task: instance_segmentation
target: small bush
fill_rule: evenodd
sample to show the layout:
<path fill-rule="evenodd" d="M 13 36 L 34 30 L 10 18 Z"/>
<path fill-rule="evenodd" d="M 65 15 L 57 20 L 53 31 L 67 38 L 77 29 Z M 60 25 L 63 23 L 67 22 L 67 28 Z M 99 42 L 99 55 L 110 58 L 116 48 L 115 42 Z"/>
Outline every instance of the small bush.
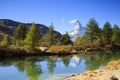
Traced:
<path fill-rule="evenodd" d="M 85 46 L 81 45 L 76 45 L 78 46 L 74 46 L 74 49 L 78 51 L 83 50 L 85 50 Z"/>
<path fill-rule="evenodd" d="M 60 53 L 71 53 L 73 49 L 74 48 L 70 45 L 54 45 L 50 47 L 47 52 Z"/>

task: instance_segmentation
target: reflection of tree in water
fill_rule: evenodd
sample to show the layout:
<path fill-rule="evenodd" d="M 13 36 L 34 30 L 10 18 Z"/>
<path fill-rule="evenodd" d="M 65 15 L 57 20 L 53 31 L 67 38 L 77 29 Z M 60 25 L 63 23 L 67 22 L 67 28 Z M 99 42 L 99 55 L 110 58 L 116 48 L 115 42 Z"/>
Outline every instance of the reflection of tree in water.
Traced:
<path fill-rule="evenodd" d="M 61 60 L 62 60 L 64 65 L 67 67 L 68 67 L 70 62 L 70 58 L 68 58 L 64 57 L 66 58 L 61 58 Z"/>
<path fill-rule="evenodd" d="M 37 64 L 34 63 L 36 62 L 26 62 L 25 66 L 27 75 L 28 76 L 30 80 L 38 80 L 38 78 L 42 72 L 41 65 Z"/>
<path fill-rule="evenodd" d="M 26 71 L 27 77 L 28 75 L 29 80 L 38 80 L 39 77 L 42 73 L 41 65 L 37 64 L 35 61 L 31 62 L 33 61 L 29 61 L 25 60 L 26 61 L 22 61 L 16 62 L 14 63 L 17 68 L 20 72 Z"/>
<path fill-rule="evenodd" d="M 47 63 L 48 69 L 50 74 L 53 74 L 54 69 L 56 66 L 55 62 L 56 62 L 54 58 L 47 58 L 48 65 Z"/>
<path fill-rule="evenodd" d="M 67 68 L 69 66 L 71 58 L 73 60 L 74 60 L 75 65 L 79 65 L 82 59 L 81 57 L 80 59 L 80 55 L 74 55 L 71 57 L 67 57 L 61 58 L 63 62 L 63 63 Z"/>
<path fill-rule="evenodd" d="M 25 61 L 19 60 L 21 61 L 14 62 L 14 63 L 17 68 L 19 72 L 24 72 L 25 71 L 24 62 Z"/>
<path fill-rule="evenodd" d="M 93 70 L 97 69 L 101 66 L 104 66 L 109 62 L 113 60 L 116 60 L 120 58 L 120 57 L 119 53 L 108 53 L 110 54 L 106 53 L 99 53 L 97 54 L 98 53 L 94 54 L 90 56 L 91 55 L 85 56 L 81 56 L 85 59 L 86 69 L 87 70 Z"/>
<path fill-rule="evenodd" d="M 104 53 L 87 54 L 82 54 L 75 56 L 74 55 L 71 59 L 71 56 L 70 57 L 66 56 L 68 57 L 62 57 L 61 60 L 62 60 L 64 65 L 67 67 L 69 66 L 71 60 L 72 58 L 74 62 L 75 60 L 76 61 L 75 63 L 79 64 L 82 61 L 80 60 L 84 60 L 86 66 L 86 70 L 92 70 L 97 69 L 101 66 L 105 66 L 109 61 L 120 59 L 120 55 L 119 51 L 118 53 L 106 53 L 102 52 Z M 39 77 L 42 73 L 42 69 L 40 64 L 36 63 L 36 60 L 45 60 L 41 58 L 36 58 L 36 56 L 34 60 L 33 58 L 31 59 L 32 58 L 27 59 L 27 58 L 23 59 L 11 60 L 13 61 L 9 60 L 2 61 L 2 63 L 0 65 L 3 66 L 15 65 L 19 72 L 25 72 L 25 70 L 27 75 L 29 79 L 30 80 L 40 80 L 38 79 Z M 56 58 L 52 57 L 51 59 L 51 57 L 47 57 L 46 59 L 48 63 L 47 64 L 48 70 L 50 74 L 53 74 L 54 70 L 54 69 L 56 66 Z"/>
<path fill-rule="evenodd" d="M 89 70 L 93 70 L 98 69 L 101 64 L 101 63 L 100 59 L 99 59 L 95 57 L 88 57 L 90 58 L 86 58 L 85 62 L 86 66 L 86 69 Z"/>

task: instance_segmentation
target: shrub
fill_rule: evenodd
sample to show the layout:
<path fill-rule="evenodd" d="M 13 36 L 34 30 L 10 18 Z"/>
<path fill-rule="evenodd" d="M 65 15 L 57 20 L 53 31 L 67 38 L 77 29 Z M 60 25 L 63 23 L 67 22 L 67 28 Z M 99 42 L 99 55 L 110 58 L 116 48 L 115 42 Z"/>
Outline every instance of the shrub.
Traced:
<path fill-rule="evenodd" d="M 54 45 L 50 47 L 47 52 L 60 53 L 71 53 L 73 49 L 74 48 L 70 45 Z"/>
<path fill-rule="evenodd" d="M 78 46 L 74 46 L 74 49 L 78 51 L 81 50 L 85 50 L 85 46 L 83 45 L 76 45 Z"/>

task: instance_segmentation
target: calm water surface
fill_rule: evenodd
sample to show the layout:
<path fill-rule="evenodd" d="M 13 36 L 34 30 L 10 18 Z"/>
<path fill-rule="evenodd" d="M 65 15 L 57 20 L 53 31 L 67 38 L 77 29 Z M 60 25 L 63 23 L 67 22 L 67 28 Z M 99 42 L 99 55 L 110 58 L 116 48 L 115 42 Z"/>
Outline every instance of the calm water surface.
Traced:
<path fill-rule="evenodd" d="M 62 57 L 49 56 L 49 57 L 44 56 L 40 57 L 30 57 L 24 58 L 8 59 L 0 60 L 0 80 L 64 80 L 64 78 L 68 77 L 75 73 L 81 73 L 87 70 L 93 70 L 104 67 L 109 61 L 120 59 L 120 52 L 110 53 L 98 52 L 94 53 L 96 54 L 92 53 L 93 54 L 89 53 L 88 55 L 79 53 L 80 54 L 68 56 Z"/>

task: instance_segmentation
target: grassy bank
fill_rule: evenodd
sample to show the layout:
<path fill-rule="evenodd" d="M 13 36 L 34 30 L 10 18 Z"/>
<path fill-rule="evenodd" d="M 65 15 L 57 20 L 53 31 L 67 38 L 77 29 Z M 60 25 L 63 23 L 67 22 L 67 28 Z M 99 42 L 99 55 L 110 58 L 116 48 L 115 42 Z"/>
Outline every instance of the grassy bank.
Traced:
<path fill-rule="evenodd" d="M 49 52 L 58 53 L 71 53 L 84 52 L 98 51 L 119 51 L 120 49 L 118 46 L 111 44 L 106 45 L 102 46 L 98 45 L 94 43 L 88 43 L 88 44 L 74 45 L 54 45 L 50 47 L 47 51 Z"/>
<path fill-rule="evenodd" d="M 91 71 L 87 71 L 83 73 L 77 74 L 75 74 L 69 78 L 65 79 L 68 80 L 119 80 L 120 78 L 120 59 L 116 61 L 113 61 L 109 62 L 107 66 L 106 66 L 102 69 Z"/>
<path fill-rule="evenodd" d="M 38 55 L 39 51 L 38 52 L 37 54 L 36 51 L 31 51 L 30 49 L 30 51 L 26 49 L 19 48 L 13 49 L 15 48 L 0 48 L 0 56 L 1 58 L 8 57 L 14 57 L 27 56 Z"/>
<path fill-rule="evenodd" d="M 83 45 L 54 45 L 48 48 L 46 52 L 45 50 L 44 52 L 37 48 L 27 48 L 23 46 L 24 47 L 12 46 L 4 47 L 0 47 L 0 56 L 1 58 L 8 57 L 15 57 L 26 56 L 30 56 L 45 55 L 47 56 L 52 55 L 58 55 L 62 56 L 60 55 L 64 56 L 65 55 L 76 54 L 80 52 L 89 53 L 89 52 L 100 51 L 113 51 L 115 50 L 116 51 L 120 49 L 114 49 L 117 48 L 113 46 L 115 45 L 107 45 L 102 47 L 98 45 L 94 44 L 85 44 Z"/>
<path fill-rule="evenodd" d="M 50 47 L 47 51 L 47 52 L 51 52 L 59 54 L 66 53 L 77 53 L 73 51 L 75 50 L 74 49 L 72 45 L 54 45 Z"/>
<path fill-rule="evenodd" d="M 57 55 L 57 56 L 65 56 L 65 55 L 76 54 L 76 53 L 69 53 L 69 51 L 67 51 L 68 49 L 66 49 L 66 51 L 64 51 L 63 50 L 61 52 L 56 52 L 56 50 L 55 51 L 50 51 L 51 48 L 48 51 L 44 52 L 38 49 L 35 49 L 35 48 L 34 49 L 20 48 L 20 47 L 15 48 L 13 47 L 13 48 L 5 48 L 5 47 L 4 48 L 2 47 L 2 48 L 0 48 L 0 58 L 9 58 L 9 57 L 23 57 L 23 56 L 52 56 L 52 55 Z M 69 49 L 71 49 L 69 48 Z M 60 50 L 61 50 L 61 49 Z"/>

